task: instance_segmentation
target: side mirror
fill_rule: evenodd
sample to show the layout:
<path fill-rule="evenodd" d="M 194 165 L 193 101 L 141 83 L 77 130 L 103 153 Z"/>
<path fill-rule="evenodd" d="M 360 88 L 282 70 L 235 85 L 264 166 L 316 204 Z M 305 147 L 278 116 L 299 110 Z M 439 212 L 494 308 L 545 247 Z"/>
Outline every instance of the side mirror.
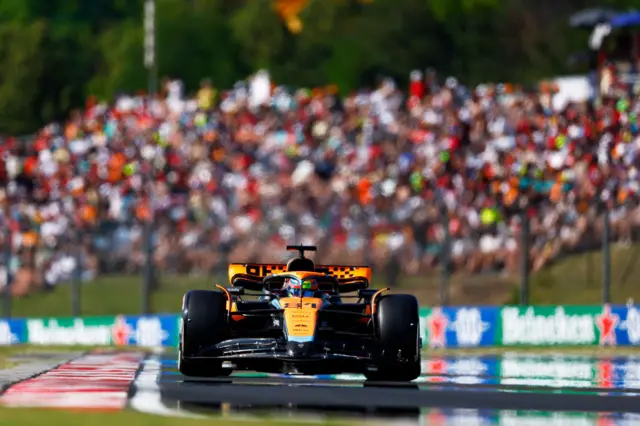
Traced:
<path fill-rule="evenodd" d="M 331 282 L 323 283 L 322 282 L 318 284 L 318 290 L 319 292 L 332 293 L 336 292 L 336 285 L 333 285 L 335 284 Z"/>
<path fill-rule="evenodd" d="M 359 289 L 358 292 L 358 297 L 364 299 L 370 299 L 372 298 L 374 294 L 378 292 L 378 290 L 374 289 L 370 289 L 366 288 L 368 289 Z"/>
<path fill-rule="evenodd" d="M 284 284 L 284 279 L 280 278 L 271 278 L 273 279 L 266 280 L 264 283 L 264 290 L 266 290 L 270 292 L 274 292 L 281 291 Z"/>

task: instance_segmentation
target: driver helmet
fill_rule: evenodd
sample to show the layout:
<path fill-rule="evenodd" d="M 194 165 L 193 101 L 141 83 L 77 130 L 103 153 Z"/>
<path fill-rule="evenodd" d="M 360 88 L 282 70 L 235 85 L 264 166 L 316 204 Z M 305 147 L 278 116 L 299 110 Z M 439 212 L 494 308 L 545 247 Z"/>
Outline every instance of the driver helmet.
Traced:
<path fill-rule="evenodd" d="M 300 280 L 299 278 L 294 277 L 286 278 L 283 288 L 289 297 L 314 297 L 318 289 L 318 285 L 315 278 L 308 278 Z"/>

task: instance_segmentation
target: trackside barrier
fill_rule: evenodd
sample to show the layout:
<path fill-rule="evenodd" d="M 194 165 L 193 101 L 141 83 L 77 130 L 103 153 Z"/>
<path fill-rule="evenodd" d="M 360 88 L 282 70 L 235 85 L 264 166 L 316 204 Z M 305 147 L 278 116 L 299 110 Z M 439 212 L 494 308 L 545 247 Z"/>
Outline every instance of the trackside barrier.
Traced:
<path fill-rule="evenodd" d="M 608 305 L 578 306 L 574 305 L 555 306 L 505 306 L 501 307 L 479 306 L 469 306 L 422 308 L 420 322 L 423 343 L 426 348 L 454 348 L 516 346 L 600 346 L 631 346 L 640 345 L 640 306 Z M 177 313 L 145 316 L 123 315 L 116 316 L 37 318 L 0 319 L 0 345 L 24 344 L 47 345 L 101 345 L 155 347 L 177 347 L 180 319 Z"/>

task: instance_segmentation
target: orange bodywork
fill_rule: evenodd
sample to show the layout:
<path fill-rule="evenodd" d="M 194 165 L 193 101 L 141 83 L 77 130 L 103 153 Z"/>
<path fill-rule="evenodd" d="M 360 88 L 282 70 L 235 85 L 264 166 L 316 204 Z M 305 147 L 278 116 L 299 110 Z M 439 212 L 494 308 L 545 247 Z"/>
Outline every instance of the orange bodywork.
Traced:
<path fill-rule="evenodd" d="M 285 273 L 287 272 L 285 264 L 251 264 L 231 263 L 228 268 L 228 272 L 229 282 L 232 283 L 234 277 L 238 275 L 247 275 L 257 279 L 261 279 L 269 275 Z M 327 269 L 329 275 L 333 276 L 340 281 L 365 278 L 369 283 L 372 278 L 372 272 L 370 267 L 364 266 L 332 265 L 317 265 L 316 269 Z"/>
<path fill-rule="evenodd" d="M 284 310 L 284 317 L 288 335 L 292 337 L 304 338 L 313 336 L 315 332 L 317 319 L 317 312 L 322 306 L 324 300 L 317 298 L 303 298 L 287 297 L 279 300 L 281 306 Z"/>
<path fill-rule="evenodd" d="M 291 336 L 302 337 L 309 337 L 303 333 L 314 332 L 316 323 L 317 313 L 323 303 L 322 299 L 312 298 L 293 298 L 287 297 L 279 300 L 284 311 L 285 320 L 287 324 L 293 324 L 293 328 L 289 332 Z M 250 264 L 230 263 L 228 270 L 229 282 L 233 283 L 234 277 L 243 275 L 259 280 L 269 275 L 278 275 L 282 274 L 293 275 L 302 280 L 312 276 L 324 277 L 326 272 L 304 271 L 287 272 L 285 264 Z M 372 277 L 371 267 L 362 266 L 316 265 L 316 269 L 328 270 L 328 274 L 335 277 L 339 283 L 347 283 L 353 280 L 364 279 L 369 283 Z M 239 321 L 247 318 L 241 314 L 233 314 L 237 311 L 237 306 L 226 289 L 221 286 L 216 286 L 225 292 L 228 298 L 227 309 L 233 320 Z M 383 292 L 390 289 L 386 288 L 376 292 L 372 299 L 372 303 L 367 305 L 364 312 L 366 316 L 374 313 L 375 299 Z M 361 322 L 367 322 L 369 318 L 362 318 Z"/>

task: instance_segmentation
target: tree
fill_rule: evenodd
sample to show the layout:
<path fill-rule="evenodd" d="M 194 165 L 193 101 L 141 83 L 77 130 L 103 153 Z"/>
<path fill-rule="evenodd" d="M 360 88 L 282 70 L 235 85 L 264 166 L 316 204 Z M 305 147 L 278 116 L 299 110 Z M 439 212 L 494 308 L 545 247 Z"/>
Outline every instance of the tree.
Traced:
<path fill-rule="evenodd" d="M 259 68 L 267 68 L 277 82 L 297 86 L 311 86 L 336 83 L 343 92 L 374 83 L 381 75 L 391 76 L 403 83 L 412 69 L 436 68 L 441 74 L 454 75 L 464 82 L 499 81 L 531 81 L 556 74 L 575 71 L 567 68 L 565 58 L 578 50 L 586 48 L 587 34 L 568 28 L 568 17 L 579 9 L 598 6 L 597 0 L 461 0 L 235 0 L 156 0 L 157 56 L 159 75 L 181 78 L 191 90 L 196 89 L 202 78 L 210 77 L 218 87 L 228 87 Z M 129 92 L 147 88 L 147 75 L 143 65 L 143 0 L 87 1 L 83 0 L 22 0 L 0 2 L 0 62 L 4 65 L 0 85 L 0 102 L 5 107 L 0 117 L 0 129 L 7 132 L 29 132 L 50 121 L 64 119 L 72 108 L 81 107 L 90 93 L 108 99 L 120 90 Z M 624 10 L 634 5 L 633 0 L 606 0 L 607 6 Z"/>
<path fill-rule="evenodd" d="M 94 95 L 106 100 L 119 92 L 126 92 L 131 93 L 146 87 L 147 75 L 143 65 L 143 29 L 136 21 L 128 20 L 119 25 L 109 28 L 101 34 L 98 40 L 98 45 L 100 64 L 96 69 L 96 73 L 87 84 L 86 89 L 87 94 Z"/>
<path fill-rule="evenodd" d="M 217 85 L 230 85 L 236 80 L 241 69 L 237 46 L 231 35 L 229 24 L 222 12 L 223 2 L 219 0 L 194 0 L 187 2 L 172 0 L 157 0 L 157 60 L 158 62 L 159 74 L 182 79 L 191 90 L 197 88 L 201 79 L 210 77 Z"/>
<path fill-rule="evenodd" d="M 36 21 L 26 25 L 15 23 L 0 23 L 0 67 L 3 71 L 0 75 L 0 132 L 17 135 L 29 132 L 38 124 L 35 101 L 38 96 L 39 87 L 34 83 L 39 81 L 44 70 L 41 54 L 47 26 L 44 21 Z"/>

